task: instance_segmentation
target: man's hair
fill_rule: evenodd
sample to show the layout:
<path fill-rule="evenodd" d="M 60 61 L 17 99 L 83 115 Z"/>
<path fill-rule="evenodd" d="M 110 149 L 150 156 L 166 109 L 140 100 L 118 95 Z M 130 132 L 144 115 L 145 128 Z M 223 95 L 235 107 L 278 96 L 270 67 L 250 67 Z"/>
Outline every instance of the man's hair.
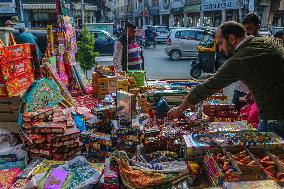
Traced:
<path fill-rule="evenodd" d="M 125 26 L 125 28 L 129 28 L 136 29 L 136 25 L 135 24 L 131 22 L 127 22 Z"/>
<path fill-rule="evenodd" d="M 233 21 L 230 21 L 226 22 L 217 28 L 221 31 L 222 36 L 226 39 L 230 38 L 229 37 L 229 34 L 231 34 L 239 38 L 241 38 L 245 36 L 246 34 L 246 30 L 240 23 Z"/>
<path fill-rule="evenodd" d="M 260 25 L 260 21 L 259 17 L 255 14 L 251 13 L 252 14 L 247 14 L 244 18 L 242 22 L 242 24 L 253 24 L 257 27 L 261 26 Z"/>

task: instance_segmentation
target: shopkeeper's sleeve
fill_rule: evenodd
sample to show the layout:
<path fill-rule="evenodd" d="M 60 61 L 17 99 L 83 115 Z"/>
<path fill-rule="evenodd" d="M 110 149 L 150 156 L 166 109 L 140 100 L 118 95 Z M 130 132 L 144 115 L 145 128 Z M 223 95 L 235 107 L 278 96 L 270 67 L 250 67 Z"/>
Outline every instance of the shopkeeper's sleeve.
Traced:
<path fill-rule="evenodd" d="M 122 67 L 121 62 L 122 56 L 123 46 L 121 42 L 120 41 L 116 41 L 114 45 L 113 61 L 113 64 L 115 68 L 115 70 L 120 71 L 122 71 Z"/>
<path fill-rule="evenodd" d="M 187 97 L 187 101 L 191 104 L 194 105 L 216 93 L 225 87 L 239 80 L 240 80 L 240 74 L 244 72 L 241 69 L 240 63 L 238 60 L 230 58 L 221 67 L 216 74 L 203 83 L 194 87 L 189 93 Z"/>

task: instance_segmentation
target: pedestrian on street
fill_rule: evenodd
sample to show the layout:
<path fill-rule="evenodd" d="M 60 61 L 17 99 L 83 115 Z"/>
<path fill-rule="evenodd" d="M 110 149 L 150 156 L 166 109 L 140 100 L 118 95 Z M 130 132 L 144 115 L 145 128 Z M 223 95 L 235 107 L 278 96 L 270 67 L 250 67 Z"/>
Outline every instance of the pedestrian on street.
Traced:
<path fill-rule="evenodd" d="M 130 22 L 127 22 L 125 28 L 124 32 L 122 36 L 116 40 L 114 47 L 113 60 L 113 64 L 115 68 L 117 71 L 138 70 L 144 70 L 143 53 L 141 48 L 138 44 L 135 39 L 136 37 L 136 25 Z"/>
<path fill-rule="evenodd" d="M 216 35 L 216 41 L 222 48 L 225 54 L 231 56 L 218 71 L 216 74 L 203 83 L 194 87 L 189 93 L 186 99 L 181 105 L 170 110 L 168 114 L 169 118 L 176 118 L 181 115 L 184 111 L 192 107 L 203 100 L 227 86 L 237 81 L 242 80 L 251 92 L 258 107 L 260 120 L 258 127 L 258 131 L 267 132 L 274 132 L 284 138 L 284 79 L 283 75 L 284 71 L 284 48 L 280 41 L 273 38 L 261 37 L 247 36 L 245 28 L 237 22 L 229 21 L 218 27 Z"/>
<path fill-rule="evenodd" d="M 39 61 L 40 63 L 42 59 L 42 55 L 37 43 L 38 39 L 38 38 L 31 33 L 30 32 L 26 32 L 25 28 L 19 28 L 19 33 L 20 33 L 15 39 L 18 45 L 19 44 L 27 43 L 31 44 L 36 45 L 37 51 Z"/>
<path fill-rule="evenodd" d="M 260 37 L 259 31 L 260 27 L 260 21 L 259 17 L 255 14 L 247 14 L 244 18 L 242 22 L 242 24 L 246 30 L 247 31 L 247 35 L 252 35 L 256 37 Z M 247 86 L 245 85 L 240 81 L 238 81 L 235 85 L 234 92 L 232 100 L 232 103 L 235 104 L 235 107 L 238 112 L 240 112 L 240 109 L 246 104 L 241 103 L 240 98 L 243 97 L 249 92 Z"/>

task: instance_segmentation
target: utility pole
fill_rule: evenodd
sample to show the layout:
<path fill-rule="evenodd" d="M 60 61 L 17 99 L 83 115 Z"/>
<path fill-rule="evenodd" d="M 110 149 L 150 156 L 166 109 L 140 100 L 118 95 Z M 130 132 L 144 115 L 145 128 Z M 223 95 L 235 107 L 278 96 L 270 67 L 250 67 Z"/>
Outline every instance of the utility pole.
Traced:
<path fill-rule="evenodd" d="M 23 13 L 22 0 L 19 0 L 20 12 L 20 17 L 21 21 L 24 21 Z"/>
<path fill-rule="evenodd" d="M 83 29 L 85 22 L 84 17 L 85 19 L 84 10 L 84 0 L 81 0 L 81 12 L 82 26 Z"/>

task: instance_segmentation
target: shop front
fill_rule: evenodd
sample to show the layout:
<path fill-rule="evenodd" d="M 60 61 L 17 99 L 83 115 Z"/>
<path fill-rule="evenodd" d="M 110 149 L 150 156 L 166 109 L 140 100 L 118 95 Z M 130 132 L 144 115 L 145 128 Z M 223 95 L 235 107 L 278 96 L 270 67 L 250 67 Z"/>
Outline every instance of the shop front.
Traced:
<path fill-rule="evenodd" d="M 174 20 L 172 20 L 172 24 L 169 25 L 172 26 L 179 27 L 184 26 L 183 16 L 184 6 L 184 2 L 181 0 L 171 0 L 170 12 L 172 16 L 170 17 Z"/>
<path fill-rule="evenodd" d="M 13 20 L 13 17 L 17 17 L 18 15 L 18 13 L 16 11 L 16 7 L 15 0 L 0 0 L 0 26 L 4 26 L 7 19 L 8 20 Z"/>
<path fill-rule="evenodd" d="M 238 0 L 218 0 L 214 1 L 208 0 L 201 0 L 201 4 L 200 9 L 201 13 L 201 20 L 200 18 L 201 25 L 215 27 L 223 23 L 228 20 L 237 20 L 238 16 L 238 9 L 239 9 L 241 5 L 240 5 Z"/>
<path fill-rule="evenodd" d="M 160 13 L 159 4 L 159 0 L 152 0 L 152 4 L 150 8 L 150 14 L 152 18 L 150 19 L 152 19 L 151 22 L 152 25 L 160 25 L 160 16 L 159 18 Z"/>
<path fill-rule="evenodd" d="M 25 22 L 26 27 L 37 28 L 45 28 L 46 26 L 47 25 L 56 23 L 56 5 L 54 4 L 36 4 L 26 3 L 28 4 L 23 4 L 23 14 Z M 95 6 L 87 5 L 86 4 L 84 12 L 86 14 L 84 15 L 85 23 L 91 23 L 95 21 L 95 12 L 99 9 Z M 82 23 L 81 8 L 82 7 L 77 4 L 72 7 L 73 11 L 74 21 L 75 25 L 78 26 Z M 70 4 L 66 4 L 65 7 L 69 10 L 71 9 Z"/>
<path fill-rule="evenodd" d="M 185 27 L 190 26 L 195 26 L 200 24 L 197 23 L 200 23 L 200 2 L 199 4 L 185 5 L 184 10 L 184 25 Z"/>
<path fill-rule="evenodd" d="M 170 18 L 169 20 L 170 12 L 170 0 L 159 0 L 160 4 L 159 2 L 160 12 L 159 10 L 160 14 L 160 25 L 167 26 L 169 26 Z"/>

